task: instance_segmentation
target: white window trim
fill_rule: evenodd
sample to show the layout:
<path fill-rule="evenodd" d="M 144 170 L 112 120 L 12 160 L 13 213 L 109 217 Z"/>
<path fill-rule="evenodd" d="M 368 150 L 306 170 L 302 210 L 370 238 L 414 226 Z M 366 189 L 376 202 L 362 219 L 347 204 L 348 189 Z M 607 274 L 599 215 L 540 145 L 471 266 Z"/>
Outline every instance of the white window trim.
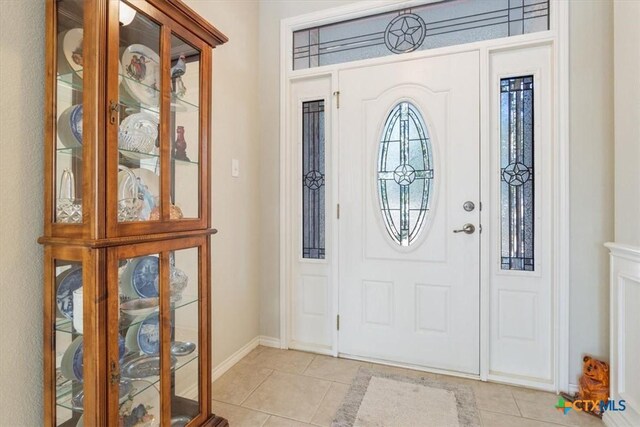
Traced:
<path fill-rule="evenodd" d="M 280 71 L 280 303 L 280 348 L 288 348 L 290 321 L 290 272 L 289 261 L 293 253 L 286 229 L 291 220 L 288 213 L 291 172 L 291 157 L 289 153 L 288 116 L 289 112 L 289 87 L 290 81 L 318 75 L 331 75 L 333 87 L 337 87 L 338 71 L 346 69 L 475 50 L 481 51 L 481 79 L 487 80 L 489 71 L 488 53 L 493 51 L 531 45 L 551 43 L 554 49 L 555 72 L 554 81 L 554 103 L 558 108 L 554 112 L 554 160 L 553 171 L 555 182 L 553 222 L 554 232 L 554 284 L 553 288 L 554 372 L 554 381 L 552 385 L 524 380 L 504 379 L 510 383 L 556 391 L 569 391 L 569 271 L 570 249 L 569 220 L 570 216 L 569 155 L 569 2 L 558 0 L 550 0 L 550 30 L 546 31 L 426 50 L 298 70 L 292 68 L 292 41 L 294 31 L 393 10 L 435 2 L 440 0 L 387 0 L 383 1 L 365 1 L 281 20 Z M 480 351 L 480 379 L 487 380 L 489 376 L 489 270 L 484 261 L 481 268 Z M 489 118 L 487 88 L 481 86 L 481 98 L 484 103 L 481 109 L 481 139 L 487 140 L 489 133 Z M 337 269 L 332 269 L 333 317 L 338 314 Z M 337 239 L 333 239 L 335 244 L 326 251 L 330 257 L 337 257 Z M 333 355 L 338 355 L 336 330 L 334 334 Z M 488 189 L 488 179 L 481 177 L 483 193 Z M 488 160 L 483 149 L 481 160 L 485 165 Z M 335 206 L 336 200 L 327 200 L 327 206 Z M 337 141 L 337 135 L 333 135 L 332 141 Z M 338 182 L 334 175 L 333 182 Z"/>

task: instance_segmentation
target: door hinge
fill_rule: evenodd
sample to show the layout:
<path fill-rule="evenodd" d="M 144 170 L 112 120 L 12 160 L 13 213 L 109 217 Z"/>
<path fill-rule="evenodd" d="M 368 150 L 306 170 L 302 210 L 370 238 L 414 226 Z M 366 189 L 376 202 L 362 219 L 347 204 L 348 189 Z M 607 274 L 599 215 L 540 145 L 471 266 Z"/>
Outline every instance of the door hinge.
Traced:
<path fill-rule="evenodd" d="M 337 215 L 337 219 L 340 219 L 340 206 L 338 202 L 337 207 L 337 211 L 336 209 Z"/>
<path fill-rule="evenodd" d="M 336 108 L 339 109 L 340 107 L 340 91 L 334 91 L 333 94 L 336 98 Z"/>
<path fill-rule="evenodd" d="M 336 323 L 336 327 L 339 332 L 340 329 L 340 315 L 337 315 Z"/>
<path fill-rule="evenodd" d="M 111 384 L 116 385 L 114 384 L 118 384 L 121 378 L 121 376 L 120 371 L 116 362 L 112 361 L 111 364 Z"/>

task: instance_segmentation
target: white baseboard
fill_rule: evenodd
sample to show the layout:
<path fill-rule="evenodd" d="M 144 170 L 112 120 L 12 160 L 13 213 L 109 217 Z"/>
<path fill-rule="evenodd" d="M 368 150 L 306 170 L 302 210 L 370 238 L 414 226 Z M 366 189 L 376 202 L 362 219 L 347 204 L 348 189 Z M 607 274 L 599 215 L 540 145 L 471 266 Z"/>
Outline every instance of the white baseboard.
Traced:
<path fill-rule="evenodd" d="M 242 347 L 225 360 L 212 369 L 212 382 L 219 378 L 232 367 L 259 345 L 261 344 L 261 337 L 257 336 L 248 343 Z"/>
<path fill-rule="evenodd" d="M 281 343 L 279 338 L 272 337 L 266 336 L 259 336 L 259 344 L 263 346 L 275 348 L 281 349 Z"/>
<path fill-rule="evenodd" d="M 571 384 L 570 382 L 569 386 L 569 390 L 568 391 L 570 394 L 574 394 L 578 392 L 579 388 L 580 387 L 576 384 Z"/>
<path fill-rule="evenodd" d="M 604 424 L 608 427 L 634 427 L 638 425 L 626 418 L 623 412 L 616 412 L 606 411 L 603 416 L 603 420 Z"/>
<path fill-rule="evenodd" d="M 257 336 L 222 362 L 212 369 L 212 381 L 215 381 L 230 369 L 243 358 L 259 345 L 276 348 L 280 348 L 280 339 L 266 336 Z"/>

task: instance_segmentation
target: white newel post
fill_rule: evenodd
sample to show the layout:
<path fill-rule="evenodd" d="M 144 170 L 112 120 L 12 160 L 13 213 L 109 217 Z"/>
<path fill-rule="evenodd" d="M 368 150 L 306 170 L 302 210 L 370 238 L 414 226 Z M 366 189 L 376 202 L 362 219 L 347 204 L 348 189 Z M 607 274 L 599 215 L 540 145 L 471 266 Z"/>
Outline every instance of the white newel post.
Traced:
<path fill-rule="evenodd" d="M 624 399 L 626 407 L 625 411 L 607 411 L 604 416 L 604 420 L 607 426 L 624 427 L 640 426 L 640 248 L 612 243 L 607 243 L 610 253 L 611 266 L 610 283 L 610 375 L 611 399 L 616 400 L 616 407 L 620 407 L 619 401 Z"/>

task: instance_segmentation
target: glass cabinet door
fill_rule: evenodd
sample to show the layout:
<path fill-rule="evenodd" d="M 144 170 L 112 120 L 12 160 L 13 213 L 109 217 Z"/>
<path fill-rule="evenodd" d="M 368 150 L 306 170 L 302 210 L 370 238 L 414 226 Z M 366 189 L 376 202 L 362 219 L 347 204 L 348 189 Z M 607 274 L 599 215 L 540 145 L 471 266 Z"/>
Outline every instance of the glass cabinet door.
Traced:
<path fill-rule="evenodd" d="M 117 174 L 114 200 L 117 205 L 117 222 L 159 221 L 160 217 L 161 191 L 161 145 L 162 91 L 161 72 L 162 62 L 160 54 L 161 40 L 161 25 L 121 0 L 119 4 L 118 91 L 117 111 L 118 137 L 118 164 L 117 171 L 109 171 Z"/>
<path fill-rule="evenodd" d="M 201 294 L 202 276 L 200 270 L 202 251 L 202 244 L 191 248 L 178 241 L 156 244 L 141 244 L 134 248 L 126 247 L 115 249 L 109 259 L 109 289 L 117 288 L 118 297 L 109 314 L 117 319 L 118 328 L 110 331 L 109 350 L 112 375 L 111 390 L 111 417 L 117 417 L 118 425 L 157 425 L 167 418 L 173 423 L 181 421 L 184 426 L 187 422 L 201 417 L 201 348 Z M 160 246 L 161 252 L 152 252 Z"/>
<path fill-rule="evenodd" d="M 45 425 L 71 427 L 96 424 L 98 418 L 95 404 L 103 395 L 96 356 L 100 343 L 105 341 L 95 331 L 95 319 L 99 317 L 98 288 L 94 273 L 99 250 L 77 247 L 54 247 L 46 246 L 45 251 L 45 262 L 46 286 L 44 318 L 46 326 L 44 336 L 45 386 Z"/>
<path fill-rule="evenodd" d="M 194 419 L 201 413 L 200 396 L 200 369 L 199 356 L 201 347 L 200 336 L 200 291 L 201 285 L 199 269 L 200 263 L 200 251 L 198 247 L 171 251 L 169 255 L 170 264 L 169 279 L 170 297 L 171 307 L 176 308 L 171 311 L 171 332 L 170 355 L 176 359 L 178 368 L 171 373 L 171 422 L 184 422 Z"/>
<path fill-rule="evenodd" d="M 170 171 L 171 175 L 170 199 L 170 219 L 195 218 L 200 217 L 200 171 L 199 167 L 200 147 L 200 77 L 201 51 L 173 33 L 171 33 L 171 67 L 169 71 L 171 90 L 170 137 L 171 143 L 170 151 L 171 155 Z"/>
<path fill-rule="evenodd" d="M 152 253 L 140 256 L 117 259 L 118 295 L 118 309 L 119 327 L 115 338 L 111 337 L 109 343 L 114 347 L 111 351 L 113 364 L 115 361 L 115 342 L 122 343 L 124 347 L 123 356 L 118 360 L 120 377 L 112 381 L 111 386 L 117 388 L 118 404 L 118 425 L 158 425 L 161 415 L 160 378 L 162 358 L 161 343 L 162 335 L 160 312 L 161 308 L 160 297 L 161 258 L 159 253 Z"/>
<path fill-rule="evenodd" d="M 61 224 L 81 224 L 83 220 L 82 204 L 83 152 L 83 59 L 84 0 L 60 0 L 55 3 L 57 45 L 55 55 L 56 73 L 55 98 L 55 121 L 53 125 L 55 136 L 55 148 L 53 162 L 53 173 L 54 208 L 53 222 Z"/>
<path fill-rule="evenodd" d="M 203 135 L 208 132 L 209 108 L 200 106 L 205 98 L 203 71 L 210 58 L 204 43 L 168 17 L 160 13 L 149 3 L 112 0 L 110 6 L 118 8 L 117 44 L 111 39 L 109 56 L 118 58 L 117 70 L 114 60 L 109 67 L 110 74 L 118 73 L 118 79 L 109 77 L 110 118 L 108 143 L 109 163 L 107 196 L 110 214 L 108 220 L 115 223 L 108 228 L 112 234 L 130 235 L 163 230 L 159 226 L 171 223 L 171 230 L 206 228 L 207 220 L 204 209 L 207 205 L 203 195 L 207 193 L 207 161 L 203 158 L 207 145 Z"/>
<path fill-rule="evenodd" d="M 83 342 L 83 261 L 64 259 L 53 259 L 53 280 L 55 305 L 52 310 L 55 315 L 55 324 L 53 341 L 55 345 L 55 397 L 56 407 L 55 425 L 62 426 L 75 426 L 83 416 L 84 409 Z"/>

